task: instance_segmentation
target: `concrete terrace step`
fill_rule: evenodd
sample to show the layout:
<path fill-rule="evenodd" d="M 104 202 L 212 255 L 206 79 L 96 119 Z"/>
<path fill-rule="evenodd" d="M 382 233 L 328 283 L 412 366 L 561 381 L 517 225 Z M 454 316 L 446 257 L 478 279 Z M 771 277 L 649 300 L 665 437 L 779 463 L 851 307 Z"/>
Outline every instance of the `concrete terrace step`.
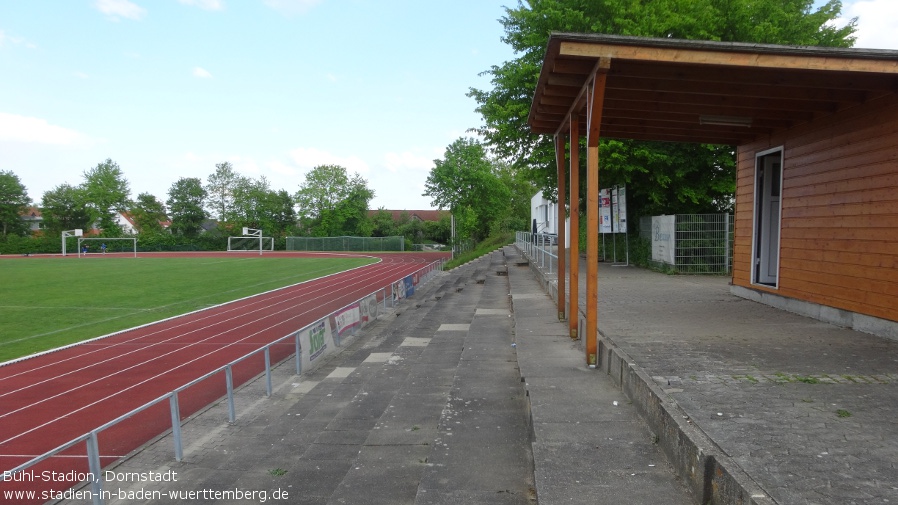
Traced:
<path fill-rule="evenodd" d="M 170 436 L 160 437 L 115 467 L 116 472 L 176 471 L 178 482 L 135 484 L 121 488 L 162 491 L 230 490 L 287 491 L 290 503 L 530 503 L 532 480 L 523 393 L 511 345 L 511 326 L 506 286 L 493 287 L 493 280 L 461 293 L 445 289 L 459 278 L 470 280 L 471 267 L 443 274 L 416 290 L 416 294 L 352 338 L 346 338 L 342 351 L 300 378 L 292 375 L 291 362 L 277 368 L 274 373 L 275 392 L 267 399 L 259 380 L 237 391 L 238 422 L 229 426 L 224 402 L 207 409 L 184 424 L 185 458 L 181 463 L 173 461 Z M 134 503 L 128 500 L 110 500 L 110 503 Z M 480 449 L 472 461 L 470 453 Z M 493 301 L 486 304 L 484 293 Z"/>
<path fill-rule="evenodd" d="M 652 434 L 627 398 L 606 375 L 586 367 L 582 347 L 568 336 L 568 324 L 557 321 L 557 308 L 527 268 L 513 268 L 508 270 L 514 316 L 517 359 L 529 398 L 533 432 L 533 455 L 535 463 L 535 484 L 540 503 L 546 505 L 577 503 L 644 504 L 686 505 L 694 502 L 694 498 L 678 480 Z M 516 255 L 508 253 L 507 259 L 514 262 Z"/>

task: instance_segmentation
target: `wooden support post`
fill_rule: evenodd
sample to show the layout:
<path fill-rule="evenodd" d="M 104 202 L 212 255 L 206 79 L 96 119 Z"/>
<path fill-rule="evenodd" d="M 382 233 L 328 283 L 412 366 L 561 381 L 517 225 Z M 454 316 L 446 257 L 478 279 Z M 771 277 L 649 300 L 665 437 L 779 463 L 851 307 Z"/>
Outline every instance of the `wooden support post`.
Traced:
<path fill-rule="evenodd" d="M 570 263 L 569 268 L 570 274 L 569 287 L 570 291 L 569 298 L 569 320 L 570 336 L 573 340 L 578 338 L 579 315 L 579 194 L 580 187 L 579 178 L 579 124 L 577 116 L 572 116 L 570 122 L 570 156 L 570 240 Z"/>
<path fill-rule="evenodd" d="M 592 86 L 587 92 L 587 223 L 586 325 L 584 341 L 587 365 L 593 369 L 598 363 L 598 348 L 597 344 L 598 322 L 598 241 L 599 219 L 599 140 L 607 73 L 610 66 L 610 60 L 602 58 L 598 64 L 592 80 Z"/>
<path fill-rule="evenodd" d="M 566 188 L 565 181 L 566 177 L 565 162 L 565 141 L 564 136 L 560 134 L 556 134 L 555 141 L 558 186 L 557 197 L 558 195 L 557 215 L 557 248 L 558 268 L 557 279 L 558 297 L 557 301 L 558 311 L 558 320 L 564 320 L 566 307 L 565 296 L 566 287 L 565 284 L 566 268 L 565 257 L 565 237 L 566 205 L 565 198 Z"/>

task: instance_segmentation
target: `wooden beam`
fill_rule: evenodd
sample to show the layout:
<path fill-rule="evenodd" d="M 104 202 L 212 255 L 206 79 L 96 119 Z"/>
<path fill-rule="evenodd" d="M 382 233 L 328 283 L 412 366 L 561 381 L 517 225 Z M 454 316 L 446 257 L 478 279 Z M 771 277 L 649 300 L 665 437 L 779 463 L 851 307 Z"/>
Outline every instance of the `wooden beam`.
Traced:
<path fill-rule="evenodd" d="M 589 92 L 590 83 L 598 71 L 606 75 L 610 67 L 610 60 L 605 58 L 597 60 L 590 75 L 590 79 L 587 79 L 581 87 L 572 102 L 563 122 L 556 131 L 556 136 L 564 128 L 568 126 L 570 118 L 579 113 Z M 571 88 L 565 88 L 569 90 Z"/>
<path fill-rule="evenodd" d="M 557 283 L 558 293 L 557 301 L 558 313 L 558 319 L 563 321 L 565 317 L 566 304 L 565 293 L 566 286 L 565 285 L 566 267 L 565 256 L 565 223 L 566 211 L 565 196 L 566 188 L 565 181 L 566 177 L 565 162 L 565 140 L 564 135 L 555 134 L 555 143 L 558 187 L 557 190 L 557 198 L 558 202 L 557 209 L 557 251 L 558 265 Z"/>
<path fill-rule="evenodd" d="M 570 336 L 573 340 L 578 338 L 579 315 L 579 195 L 580 191 L 579 172 L 579 118 L 575 115 L 570 118 L 569 150 L 570 170 L 570 256 L 569 267 L 570 277 L 569 288 L 570 292 L 568 316 L 569 322 Z"/>
<path fill-rule="evenodd" d="M 598 330 L 598 249 L 599 211 L 599 138 L 604 101 L 606 79 L 610 63 L 603 58 L 593 74 L 587 96 L 587 178 L 587 227 L 586 322 L 584 339 L 587 364 L 590 368 L 595 368 L 598 362 L 597 334 Z"/>
<path fill-rule="evenodd" d="M 891 73 L 898 73 L 898 61 L 891 59 L 877 59 L 842 57 L 831 54 L 826 55 L 774 53 L 763 53 L 747 50 L 743 52 L 677 47 L 655 47 L 631 45 L 619 45 L 597 42 L 561 41 L 558 55 L 612 59 L 652 61 L 660 63 L 676 63 L 718 65 L 725 66 L 775 69 Z"/>

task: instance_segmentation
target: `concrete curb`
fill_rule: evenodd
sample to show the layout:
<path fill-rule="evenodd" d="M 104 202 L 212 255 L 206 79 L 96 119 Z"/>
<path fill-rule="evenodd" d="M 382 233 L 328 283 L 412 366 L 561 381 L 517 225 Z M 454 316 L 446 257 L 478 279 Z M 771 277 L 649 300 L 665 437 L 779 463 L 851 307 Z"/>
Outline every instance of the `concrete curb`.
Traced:
<path fill-rule="evenodd" d="M 606 335 L 599 332 L 598 345 L 600 360 L 597 369 L 607 374 L 629 399 L 655 435 L 657 441 L 674 469 L 701 504 L 733 504 L 772 505 L 778 503 L 748 474 L 690 419 L 676 401 L 655 384 L 651 377 Z M 554 274 L 550 278 L 531 261 L 529 267 L 548 294 L 557 302 L 557 278 Z M 585 314 L 581 311 L 578 315 L 580 329 L 585 326 Z M 519 254 L 526 258 L 525 252 L 515 247 Z"/>

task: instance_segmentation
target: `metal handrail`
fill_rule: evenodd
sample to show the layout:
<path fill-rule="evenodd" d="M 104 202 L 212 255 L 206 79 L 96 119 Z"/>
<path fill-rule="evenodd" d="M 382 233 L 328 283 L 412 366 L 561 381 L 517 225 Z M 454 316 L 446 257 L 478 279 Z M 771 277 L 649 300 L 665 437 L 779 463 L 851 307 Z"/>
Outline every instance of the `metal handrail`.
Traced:
<path fill-rule="evenodd" d="M 170 402 L 175 459 L 180 462 L 183 458 L 183 447 L 181 437 L 181 424 L 178 394 L 224 370 L 226 377 L 229 423 L 236 422 L 233 388 L 232 366 L 260 353 L 264 353 L 265 359 L 266 396 L 270 397 L 272 393 L 270 348 L 290 338 L 295 338 L 295 357 L 296 375 L 301 375 L 301 357 L 300 334 L 323 320 L 341 312 L 373 295 L 375 296 L 383 291 L 383 303 L 386 310 L 387 287 L 385 286 L 350 303 L 305 326 L 242 356 L 164 394 L 104 424 L 18 466 L 0 474 L 0 482 L 12 480 L 12 476 L 82 442 L 86 442 L 89 473 L 95 478 L 90 482 L 94 505 L 102 505 L 104 502 L 98 436 L 101 432 L 133 416 L 166 400 Z M 436 271 L 442 271 L 444 260 L 433 262 L 410 275 L 415 275 L 425 271 L 418 284 L 425 284 Z M 404 276 L 389 284 L 391 291 L 391 308 L 396 306 L 392 296 L 393 286 L 409 276 Z M 335 345 L 340 346 L 338 336 L 335 340 Z"/>
<path fill-rule="evenodd" d="M 547 270 L 548 275 L 554 273 L 557 269 L 558 259 L 557 250 L 551 246 L 551 241 L 547 239 L 543 234 L 518 231 L 516 235 L 515 245 L 542 269 Z"/>

